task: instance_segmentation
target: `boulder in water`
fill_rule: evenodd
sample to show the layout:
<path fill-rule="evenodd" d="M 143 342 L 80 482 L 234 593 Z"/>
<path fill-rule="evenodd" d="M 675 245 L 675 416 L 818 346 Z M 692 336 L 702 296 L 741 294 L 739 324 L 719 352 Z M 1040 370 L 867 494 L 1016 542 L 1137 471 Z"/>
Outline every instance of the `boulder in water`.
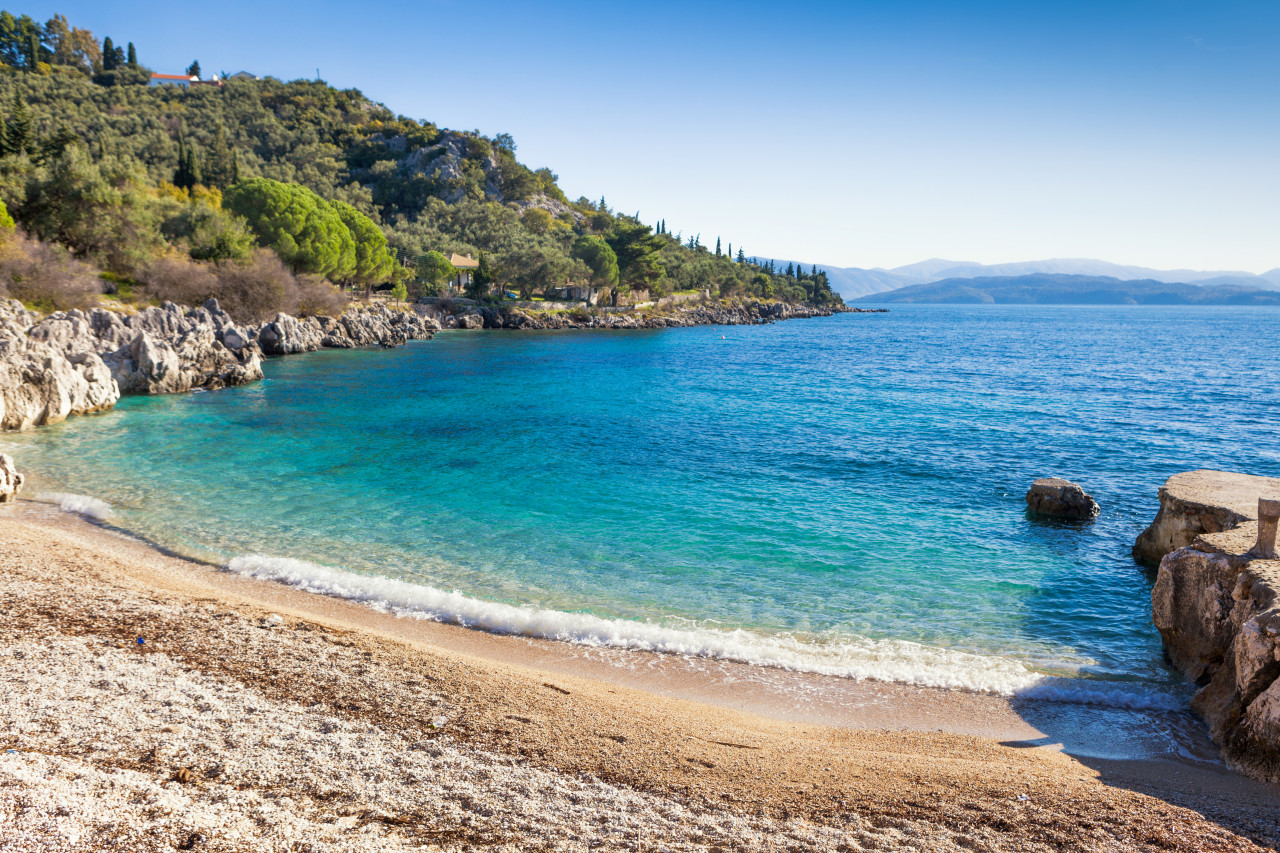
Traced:
<path fill-rule="evenodd" d="M 1044 516 L 1072 519 L 1090 519 L 1098 515 L 1100 508 L 1096 502 L 1080 485 L 1064 479 L 1056 478 L 1043 478 L 1035 481 L 1026 495 L 1026 503 L 1031 511 Z"/>

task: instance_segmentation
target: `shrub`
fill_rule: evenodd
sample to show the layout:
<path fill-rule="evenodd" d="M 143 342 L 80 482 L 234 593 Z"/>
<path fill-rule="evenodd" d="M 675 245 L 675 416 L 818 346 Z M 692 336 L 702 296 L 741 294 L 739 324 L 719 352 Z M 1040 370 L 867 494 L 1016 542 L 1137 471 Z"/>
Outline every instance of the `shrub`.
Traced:
<path fill-rule="evenodd" d="M 180 256 L 168 257 L 152 263 L 143 276 L 147 294 L 155 298 L 192 306 L 201 304 L 210 297 L 217 298 L 222 308 L 239 322 L 250 323 L 265 322 L 281 312 L 302 316 L 340 313 L 348 301 L 333 285 L 322 279 L 294 275 L 273 252 L 261 248 L 245 260 L 223 260 L 213 264 L 201 263 Z"/>
<path fill-rule="evenodd" d="M 95 269 L 72 258 L 65 249 L 30 238 L 20 233 L 11 233 L 0 238 L 0 294 L 18 299 L 31 308 L 43 312 L 92 308 L 102 291 L 102 284 Z"/>

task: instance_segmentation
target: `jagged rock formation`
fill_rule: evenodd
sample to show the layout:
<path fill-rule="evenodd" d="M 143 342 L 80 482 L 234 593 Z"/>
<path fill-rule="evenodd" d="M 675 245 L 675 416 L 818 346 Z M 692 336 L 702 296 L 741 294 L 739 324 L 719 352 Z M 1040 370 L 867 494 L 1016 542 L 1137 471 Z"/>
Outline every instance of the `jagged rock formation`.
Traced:
<path fill-rule="evenodd" d="M 16 301 L 0 301 L 0 430 L 20 430 L 57 422 L 73 414 L 84 414 L 110 408 L 119 397 L 119 391 L 109 369 L 93 348 L 77 345 L 84 330 L 74 324 L 51 326 L 34 337 L 27 334 L 39 321 L 38 315 L 27 311 Z"/>
<path fill-rule="evenodd" d="M 299 320 L 283 313 L 259 327 L 238 325 L 211 299 L 199 308 L 186 309 L 169 302 L 128 316 L 105 310 L 59 312 L 43 319 L 14 302 L 0 303 L 0 429 L 21 430 L 59 421 L 72 414 L 85 414 L 111 408 L 121 395 L 178 393 L 198 388 L 213 389 L 244 384 L 262 378 L 261 356 L 309 352 L 325 347 L 397 346 L 411 339 L 430 338 L 440 323 L 416 313 L 379 308 L 351 310 L 339 318 L 313 317 Z"/>
<path fill-rule="evenodd" d="M 15 500 L 24 483 L 24 475 L 18 472 L 12 457 L 6 454 L 0 454 L 0 504 Z"/>
<path fill-rule="evenodd" d="M 1162 556 L 1152 596 L 1153 617 L 1171 663 L 1201 687 L 1191 705 L 1205 720 L 1228 762 L 1245 774 L 1280 783 L 1280 560 L 1257 556 L 1259 498 L 1280 499 L 1280 479 L 1199 470 L 1173 477 L 1161 491 L 1160 515 L 1144 535 L 1148 542 L 1181 540 L 1198 524 L 1225 528 L 1197 533 L 1191 541 Z M 1246 510 L 1250 497 L 1254 511 Z"/>
<path fill-rule="evenodd" d="M 1035 481 L 1025 497 L 1029 510 L 1041 515 L 1072 519 L 1091 519 L 1099 514 L 1099 507 L 1095 500 L 1077 484 L 1061 478 L 1042 478 Z"/>
<path fill-rule="evenodd" d="M 1199 470 L 1176 474 L 1159 490 L 1160 508 L 1152 524 L 1138 537 L 1133 548 L 1133 557 L 1145 565 L 1156 566 L 1166 554 L 1190 544 L 1200 535 L 1230 530 L 1248 520 L 1257 518 L 1257 478 L 1242 474 L 1207 470 Z"/>

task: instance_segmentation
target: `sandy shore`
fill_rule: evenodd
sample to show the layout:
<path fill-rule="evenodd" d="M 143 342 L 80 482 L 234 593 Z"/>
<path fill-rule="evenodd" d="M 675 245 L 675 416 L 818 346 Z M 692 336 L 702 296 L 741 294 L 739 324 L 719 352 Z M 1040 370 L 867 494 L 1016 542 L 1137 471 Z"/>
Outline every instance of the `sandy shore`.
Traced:
<path fill-rule="evenodd" d="M 1131 757 L 1084 759 L 1033 745 L 1052 742 L 1052 727 L 999 697 L 762 674 L 757 669 L 633 653 L 591 652 L 563 644 L 501 637 L 378 613 L 359 605 L 262 583 L 173 557 L 40 504 L 21 503 L 0 510 L 0 850 L 882 850 L 1266 850 L 1280 841 L 1280 793 L 1207 763 Z"/>

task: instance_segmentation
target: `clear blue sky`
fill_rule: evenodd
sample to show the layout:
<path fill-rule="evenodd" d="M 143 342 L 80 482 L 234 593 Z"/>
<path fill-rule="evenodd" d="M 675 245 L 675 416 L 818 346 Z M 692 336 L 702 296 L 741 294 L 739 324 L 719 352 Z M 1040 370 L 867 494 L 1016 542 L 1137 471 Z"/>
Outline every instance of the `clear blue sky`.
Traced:
<path fill-rule="evenodd" d="M 140 61 L 157 71 L 177 72 L 197 57 L 206 71 L 248 70 L 287 79 L 319 75 L 338 87 L 356 87 L 397 112 L 453 128 L 512 133 L 522 162 L 554 169 L 568 195 L 605 196 L 611 206 L 713 242 L 718 235 L 754 254 L 800 258 L 838 266 L 894 266 L 935 256 L 992 263 L 1052 257 L 1090 257 L 1165 268 L 1266 270 L 1280 265 L 1280 3 L 1219 0 L 932 2 L 541 3 L 372 0 L 299 4 L 229 0 L 216 4 L 75 1 L 11 7 L 43 21 L 56 11 L 98 35 L 136 44 Z"/>

